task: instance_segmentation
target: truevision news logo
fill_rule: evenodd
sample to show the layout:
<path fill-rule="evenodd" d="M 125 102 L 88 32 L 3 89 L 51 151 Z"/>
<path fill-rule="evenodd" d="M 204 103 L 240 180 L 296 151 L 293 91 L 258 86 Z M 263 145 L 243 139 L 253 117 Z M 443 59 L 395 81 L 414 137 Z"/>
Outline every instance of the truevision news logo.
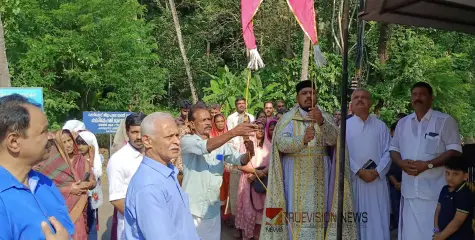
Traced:
<path fill-rule="evenodd" d="M 288 224 L 300 224 L 310 226 L 316 226 L 322 223 L 329 224 L 336 223 L 337 219 L 337 214 L 333 212 L 284 212 L 282 208 L 267 208 L 266 211 L 265 218 L 266 231 L 271 232 L 282 232 L 283 230 L 282 225 L 288 221 L 287 225 Z M 367 212 L 343 212 L 343 223 L 358 223 L 360 227 L 364 227 L 368 221 L 368 216 Z"/>

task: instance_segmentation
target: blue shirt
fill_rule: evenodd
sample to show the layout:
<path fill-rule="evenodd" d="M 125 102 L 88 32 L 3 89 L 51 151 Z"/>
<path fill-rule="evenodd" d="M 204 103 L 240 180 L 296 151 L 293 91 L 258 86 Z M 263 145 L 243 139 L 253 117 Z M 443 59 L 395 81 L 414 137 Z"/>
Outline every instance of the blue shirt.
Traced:
<path fill-rule="evenodd" d="M 454 219 L 456 212 L 466 213 L 467 217 L 464 222 L 457 231 L 447 238 L 447 240 L 459 240 L 472 239 L 474 233 L 472 227 L 472 223 L 474 203 L 473 194 L 470 189 L 466 185 L 464 182 L 457 190 L 450 192 L 449 190 L 449 186 L 447 185 L 443 187 L 440 193 L 438 203 L 440 206 L 440 210 L 438 218 L 438 227 L 442 232 L 453 219 Z"/>
<path fill-rule="evenodd" d="M 183 165 L 183 173 L 184 177 L 182 185 L 184 190 L 190 196 L 190 207 L 192 215 L 200 218 L 209 219 L 214 218 L 220 214 L 220 207 L 221 205 L 219 197 L 223 178 L 224 162 L 236 165 L 241 165 L 241 160 L 246 154 L 239 153 L 232 148 L 231 144 L 227 143 L 209 153 L 207 150 L 207 140 L 202 138 L 197 135 L 185 135 L 181 140 L 181 150 Z"/>
<path fill-rule="evenodd" d="M 156 240 L 160 239 L 169 240 L 194 240 L 199 239 L 189 208 L 188 196 L 182 190 L 177 180 L 178 169 L 170 163 L 166 166 L 156 161 L 144 156 L 142 162 L 130 182 L 128 188 L 125 200 L 125 229 L 124 231 L 126 239 L 151 239 Z"/>
<path fill-rule="evenodd" d="M 68 232 L 72 236 L 74 232 L 74 226 L 69 216 L 67 207 L 63 197 L 53 182 L 46 176 L 38 172 L 31 170 L 29 173 L 29 188 L 21 183 L 7 170 L 0 166 L 0 239 L 5 240 L 41 240 L 45 239 L 41 226 L 42 221 L 49 223 L 48 218 L 54 216 L 63 226 Z M 50 223 L 50 228 L 53 229 Z"/>

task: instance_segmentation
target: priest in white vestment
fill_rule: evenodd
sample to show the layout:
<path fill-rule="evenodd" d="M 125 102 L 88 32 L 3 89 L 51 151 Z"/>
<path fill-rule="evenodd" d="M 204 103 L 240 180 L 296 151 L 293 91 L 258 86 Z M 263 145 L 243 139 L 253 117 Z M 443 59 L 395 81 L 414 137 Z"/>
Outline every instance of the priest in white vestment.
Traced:
<path fill-rule="evenodd" d="M 369 112 L 372 104 L 371 95 L 368 91 L 361 89 L 356 89 L 351 96 L 351 103 L 354 115 L 353 117 L 347 120 L 346 136 L 352 174 L 352 183 L 355 215 L 360 217 L 355 218 L 359 228 L 359 240 L 390 240 L 389 224 L 390 220 L 390 208 L 388 184 L 386 178 L 386 174 L 390 167 L 389 145 L 390 141 L 390 136 L 389 131 L 385 123 Z M 368 167 L 364 167 L 370 159 L 374 162 L 373 166 Z"/>
<path fill-rule="evenodd" d="M 400 240 L 432 240 L 434 224 L 434 214 L 441 189 L 446 184 L 444 164 L 452 156 L 461 154 L 462 150 L 458 127 L 454 118 L 447 114 L 432 110 L 433 96 L 433 89 L 428 83 L 418 82 L 411 89 L 411 103 L 415 112 L 399 120 L 390 147 L 390 155 L 393 162 L 403 169 L 401 191 L 402 195 L 400 208 L 399 231 L 398 236 Z"/>
<path fill-rule="evenodd" d="M 330 160 L 327 146 L 334 146 L 338 144 L 339 129 L 334 124 L 331 116 L 321 111 L 316 104 L 316 96 L 310 80 L 299 82 L 296 87 L 298 105 L 282 116 L 275 128 L 268 176 L 268 182 L 264 214 L 260 237 L 261 240 L 289 240 L 320 239 L 335 240 L 337 231 L 336 224 L 338 187 L 339 157 Z M 352 201 L 349 162 L 346 161 L 345 173 L 344 204 L 344 213 L 354 213 Z M 357 232 L 354 221 L 348 221 L 343 223 L 343 239 L 356 239 Z"/>

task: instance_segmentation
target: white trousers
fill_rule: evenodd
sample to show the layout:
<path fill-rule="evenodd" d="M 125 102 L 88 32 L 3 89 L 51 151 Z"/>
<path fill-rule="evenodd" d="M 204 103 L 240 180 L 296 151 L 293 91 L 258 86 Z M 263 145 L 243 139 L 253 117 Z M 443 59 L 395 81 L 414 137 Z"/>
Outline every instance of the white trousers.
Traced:
<path fill-rule="evenodd" d="M 434 216 L 437 205 L 437 201 L 428 200 L 413 198 L 410 199 L 401 197 L 401 201 L 400 214 L 398 236 L 398 240 L 431 240 L 433 235 L 434 221 Z"/>
<path fill-rule="evenodd" d="M 193 220 L 199 236 L 202 240 L 220 240 L 221 238 L 221 217 L 219 213 L 217 216 L 211 219 L 206 219 L 198 217 L 193 215 Z"/>

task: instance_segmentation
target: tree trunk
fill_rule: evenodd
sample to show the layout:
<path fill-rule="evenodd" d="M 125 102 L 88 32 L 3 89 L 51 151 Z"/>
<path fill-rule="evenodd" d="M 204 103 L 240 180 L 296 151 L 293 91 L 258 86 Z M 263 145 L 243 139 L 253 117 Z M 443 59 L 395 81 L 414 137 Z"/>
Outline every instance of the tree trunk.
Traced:
<path fill-rule="evenodd" d="M 177 35 L 178 41 L 179 46 L 183 60 L 185 67 L 186 72 L 189 85 L 192 96 L 193 101 L 195 104 L 198 100 L 198 98 L 197 91 L 194 85 L 191 72 L 191 67 L 187 58 L 183 40 L 179 20 L 177 14 L 175 5 L 174 0 L 169 0 L 170 7 Z"/>
<path fill-rule="evenodd" d="M 2 21 L 0 15 L 0 87 L 11 87 L 10 77 L 8 68 L 8 64 L 7 60 L 5 43 L 4 32 Z"/>
<path fill-rule="evenodd" d="M 364 36 L 365 22 L 360 18 L 358 18 L 357 23 L 357 57 L 356 61 L 355 84 L 357 86 L 353 86 L 351 87 L 356 87 L 358 88 L 362 86 L 362 67 L 363 63 L 364 45 Z M 364 2 L 365 1 L 361 0 L 359 6 L 360 12 L 364 11 Z M 357 6 L 356 4 L 355 7 Z"/>
<path fill-rule="evenodd" d="M 390 37 L 390 28 L 388 24 L 386 23 L 382 23 L 380 27 L 379 37 L 378 50 L 379 63 L 382 65 L 385 64 L 388 59 L 389 55 L 388 54 L 388 44 Z M 379 116 L 380 112 L 384 105 L 384 101 L 383 99 L 379 99 L 374 109 L 374 113 L 378 116 Z M 384 82 L 384 77 L 381 71 L 379 75 L 379 80 L 380 82 Z"/>
<path fill-rule="evenodd" d="M 301 76 L 301 80 L 308 80 L 309 59 L 310 40 L 304 33 L 304 41 L 302 55 L 302 61 Z"/>
<path fill-rule="evenodd" d="M 292 17 L 293 17 L 290 13 L 290 17 L 288 18 L 287 27 L 286 52 L 286 57 L 289 59 L 293 58 L 292 45 L 292 24 L 293 20 Z"/>
<path fill-rule="evenodd" d="M 382 23 L 380 29 L 379 40 L 378 47 L 378 51 L 379 63 L 381 64 L 385 64 L 388 59 L 388 53 L 387 48 L 390 35 L 390 29 L 387 23 Z"/>

